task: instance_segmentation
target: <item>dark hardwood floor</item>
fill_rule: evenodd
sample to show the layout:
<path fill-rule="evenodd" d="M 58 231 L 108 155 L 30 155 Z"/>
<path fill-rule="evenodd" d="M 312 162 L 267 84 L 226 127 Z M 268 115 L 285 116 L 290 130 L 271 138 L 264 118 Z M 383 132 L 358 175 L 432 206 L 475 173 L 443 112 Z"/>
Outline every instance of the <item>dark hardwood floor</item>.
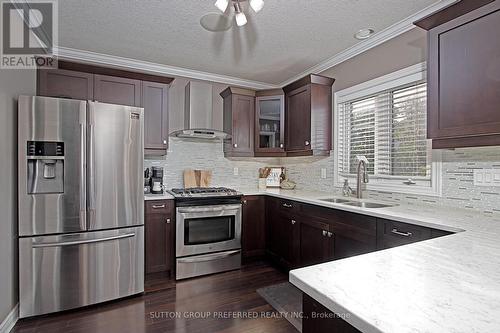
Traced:
<path fill-rule="evenodd" d="M 285 332 L 298 332 L 286 319 L 273 316 L 262 317 L 260 315 L 253 319 L 241 318 L 244 314 L 268 313 L 273 315 L 273 308 L 255 292 L 258 288 L 279 283 L 287 280 L 287 275 L 277 270 L 265 262 L 256 262 L 244 266 L 241 270 L 229 272 L 177 282 L 166 282 L 160 275 L 149 278 L 146 284 L 147 294 L 63 313 L 21 320 L 17 323 L 12 332 L 19 333 L 52 332 L 78 333 L 83 332 L 103 333 L 144 332 L 180 332 L 184 333 L 199 332 L 207 333 L 218 332 L 270 332 L 274 333 Z M 205 313 L 206 318 L 195 318 L 192 312 Z M 224 315 L 230 318 L 215 318 Z M 170 318 L 176 314 L 181 317 Z"/>

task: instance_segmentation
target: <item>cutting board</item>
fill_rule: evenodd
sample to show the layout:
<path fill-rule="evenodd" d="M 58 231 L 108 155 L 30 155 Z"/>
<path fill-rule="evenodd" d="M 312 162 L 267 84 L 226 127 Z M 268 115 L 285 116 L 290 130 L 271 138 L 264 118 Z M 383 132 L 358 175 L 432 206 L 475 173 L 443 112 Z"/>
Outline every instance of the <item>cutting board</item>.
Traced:
<path fill-rule="evenodd" d="M 210 187 L 211 182 L 212 178 L 212 172 L 209 170 L 199 170 L 186 169 L 184 172 L 184 188 L 203 187 Z"/>

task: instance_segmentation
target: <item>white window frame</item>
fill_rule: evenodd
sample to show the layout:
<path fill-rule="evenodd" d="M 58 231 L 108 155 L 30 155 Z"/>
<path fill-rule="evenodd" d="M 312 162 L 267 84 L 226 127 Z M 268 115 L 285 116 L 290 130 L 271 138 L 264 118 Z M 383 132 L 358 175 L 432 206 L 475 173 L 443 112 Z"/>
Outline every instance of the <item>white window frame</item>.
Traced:
<path fill-rule="evenodd" d="M 338 122 L 339 110 L 339 104 L 369 96 L 426 79 L 426 63 L 423 62 L 371 80 L 333 93 L 334 109 L 334 185 L 341 188 L 345 179 L 348 179 L 351 187 L 354 187 L 356 183 L 356 177 L 345 177 L 339 174 L 338 156 L 339 152 L 338 144 L 339 120 Z M 419 186 L 418 183 L 414 185 L 406 185 L 400 180 L 392 180 L 389 178 L 382 180 L 380 179 L 376 182 L 369 182 L 366 186 L 367 190 L 392 192 L 399 193 L 433 196 L 439 197 L 442 196 L 442 158 L 441 151 L 437 150 L 432 150 L 431 171 L 431 186 L 428 186 L 428 181 L 426 181 L 426 186 Z"/>

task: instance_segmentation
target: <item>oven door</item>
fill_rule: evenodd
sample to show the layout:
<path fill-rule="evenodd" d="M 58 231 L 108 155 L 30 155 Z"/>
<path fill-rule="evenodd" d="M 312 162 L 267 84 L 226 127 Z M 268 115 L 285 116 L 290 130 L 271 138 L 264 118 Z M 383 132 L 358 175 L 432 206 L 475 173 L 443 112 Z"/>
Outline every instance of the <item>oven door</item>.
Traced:
<path fill-rule="evenodd" d="M 241 248 L 241 204 L 235 204 L 233 205 L 219 205 L 207 206 L 185 207 L 178 207 L 176 215 L 177 226 L 176 231 L 176 257 L 180 257 L 215 252 Z"/>

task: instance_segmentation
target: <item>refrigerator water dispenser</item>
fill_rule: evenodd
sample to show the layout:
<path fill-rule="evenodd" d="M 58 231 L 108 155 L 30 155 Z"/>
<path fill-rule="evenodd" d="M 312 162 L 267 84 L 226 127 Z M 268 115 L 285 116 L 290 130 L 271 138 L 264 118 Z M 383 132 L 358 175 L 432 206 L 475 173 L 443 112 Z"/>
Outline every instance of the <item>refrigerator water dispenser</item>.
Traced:
<path fill-rule="evenodd" d="M 62 142 L 50 142 L 30 141 L 28 143 L 27 166 L 27 190 L 28 194 L 39 194 L 60 193 L 64 193 L 64 146 Z"/>

